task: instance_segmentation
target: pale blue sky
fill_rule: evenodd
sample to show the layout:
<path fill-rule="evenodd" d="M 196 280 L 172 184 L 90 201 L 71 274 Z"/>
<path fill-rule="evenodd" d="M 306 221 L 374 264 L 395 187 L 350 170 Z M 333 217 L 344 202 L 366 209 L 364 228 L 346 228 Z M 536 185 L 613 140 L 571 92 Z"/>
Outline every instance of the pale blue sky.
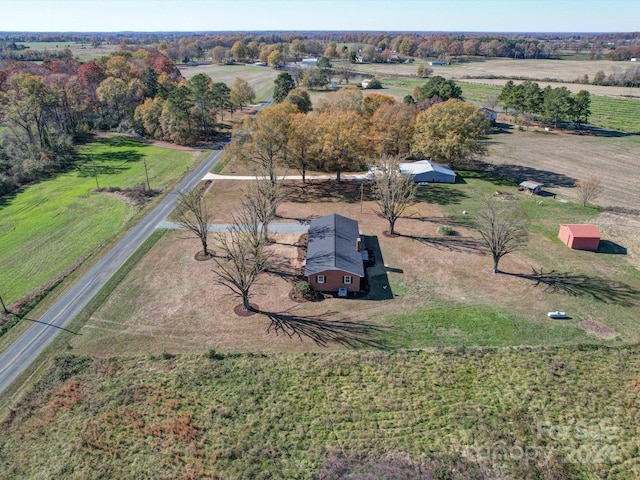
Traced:
<path fill-rule="evenodd" d="M 286 30 L 461 31 L 501 32 L 630 32 L 640 30 L 640 0 L 328 0 L 55 0 L 0 0 L 0 31 L 97 32 L 140 31 L 227 31 Z"/>

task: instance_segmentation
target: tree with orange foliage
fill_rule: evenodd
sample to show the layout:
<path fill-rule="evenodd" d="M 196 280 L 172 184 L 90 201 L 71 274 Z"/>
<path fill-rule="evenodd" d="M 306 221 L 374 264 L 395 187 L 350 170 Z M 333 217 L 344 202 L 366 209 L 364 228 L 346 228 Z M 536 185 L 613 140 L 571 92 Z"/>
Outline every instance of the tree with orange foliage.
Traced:
<path fill-rule="evenodd" d="M 318 129 L 318 137 L 320 145 L 320 158 L 325 170 L 336 172 L 336 180 L 340 184 L 342 171 L 356 168 L 362 161 L 366 151 L 366 138 L 367 126 L 366 122 L 359 114 L 352 110 L 344 110 L 335 112 L 326 111 L 318 115 L 317 119 Z"/>
<path fill-rule="evenodd" d="M 413 140 L 414 134 L 417 111 L 413 104 L 396 104 L 384 104 L 377 108 L 369 120 L 370 124 L 370 137 L 374 140 L 375 148 L 378 153 L 394 156 L 405 156 L 409 154 Z"/>

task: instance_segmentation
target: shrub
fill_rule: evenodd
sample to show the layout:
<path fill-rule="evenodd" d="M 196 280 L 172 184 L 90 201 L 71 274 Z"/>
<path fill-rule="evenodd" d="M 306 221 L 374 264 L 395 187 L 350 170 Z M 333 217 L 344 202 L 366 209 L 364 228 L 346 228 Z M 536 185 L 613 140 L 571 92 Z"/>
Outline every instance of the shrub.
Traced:
<path fill-rule="evenodd" d="M 306 296 L 312 293 L 312 291 L 310 285 L 307 281 L 301 281 L 297 282 L 294 289 L 295 293 L 299 295 Z"/>
<path fill-rule="evenodd" d="M 455 235 L 455 230 L 450 226 L 446 225 L 442 225 L 438 227 L 437 232 L 440 235 L 450 236 Z"/>
<path fill-rule="evenodd" d="M 367 87 L 367 89 L 382 89 L 382 85 L 379 79 L 371 79 Z"/>

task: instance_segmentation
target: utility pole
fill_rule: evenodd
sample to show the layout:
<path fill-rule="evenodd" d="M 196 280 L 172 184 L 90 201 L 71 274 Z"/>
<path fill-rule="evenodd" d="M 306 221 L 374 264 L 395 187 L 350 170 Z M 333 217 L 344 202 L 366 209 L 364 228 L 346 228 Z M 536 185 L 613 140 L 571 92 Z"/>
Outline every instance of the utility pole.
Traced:
<path fill-rule="evenodd" d="M 146 180 L 147 186 L 147 190 L 151 191 L 149 180 L 148 171 L 147 166 L 146 159 L 143 159 L 143 162 L 145 170 Z"/>
<path fill-rule="evenodd" d="M 95 162 L 93 156 L 91 156 L 91 159 L 94 173 L 96 184 L 96 189 L 98 190 L 100 189 L 98 181 L 97 168 L 96 170 Z"/>
<path fill-rule="evenodd" d="M 360 186 L 361 186 L 360 190 L 361 202 L 361 215 L 363 212 L 363 196 L 364 180 L 363 180 Z"/>

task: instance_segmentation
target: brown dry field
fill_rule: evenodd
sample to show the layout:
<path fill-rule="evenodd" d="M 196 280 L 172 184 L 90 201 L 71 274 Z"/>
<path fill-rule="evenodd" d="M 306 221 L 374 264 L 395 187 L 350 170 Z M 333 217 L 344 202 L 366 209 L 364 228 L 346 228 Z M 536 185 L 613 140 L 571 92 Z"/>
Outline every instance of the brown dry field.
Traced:
<path fill-rule="evenodd" d="M 599 179 L 603 188 L 602 194 L 592 202 L 609 210 L 599 216 L 596 223 L 606 236 L 619 239 L 620 244 L 627 246 L 630 263 L 640 270 L 640 175 L 638 171 L 640 164 L 640 141 L 639 137 L 600 137 L 569 131 L 554 130 L 547 132 L 543 128 L 534 126 L 525 131 L 519 131 L 510 122 L 512 117 L 501 115 L 498 120 L 509 126 L 508 133 L 492 135 L 487 157 L 482 160 L 495 165 L 498 172 L 516 180 L 531 179 L 547 184 L 545 189 L 578 202 L 573 183 L 579 180 L 593 178 Z"/>
<path fill-rule="evenodd" d="M 438 66 L 432 67 L 435 75 L 440 75 L 448 78 L 461 79 L 467 76 L 479 77 L 498 76 L 508 77 L 512 76 L 536 78 L 550 78 L 570 82 L 580 78 L 586 73 L 591 79 L 595 73 L 601 70 L 607 75 L 621 72 L 636 65 L 630 62 L 621 62 L 601 60 L 597 61 L 557 60 L 489 59 L 485 61 L 474 61 L 444 66 Z M 422 64 L 429 67 L 428 62 L 417 62 L 409 64 L 360 64 L 356 66 L 357 70 L 382 76 L 392 74 L 411 76 L 416 74 L 417 65 Z"/>
<path fill-rule="evenodd" d="M 541 60 L 491 59 L 485 61 L 461 63 L 442 67 L 433 67 L 434 74 L 459 81 L 492 85 L 504 86 L 507 77 L 519 77 L 535 79 L 542 89 L 550 84 L 554 87 L 565 86 L 574 93 L 580 90 L 587 90 L 594 95 L 621 97 L 639 97 L 638 88 L 589 85 L 563 82 L 573 82 L 587 74 L 591 80 L 595 73 L 601 70 L 607 75 L 614 74 L 621 74 L 629 68 L 636 67 L 635 63 L 609 61 Z M 416 69 L 418 64 L 429 65 L 425 62 L 417 62 L 412 64 L 389 65 L 383 64 L 371 64 L 359 65 L 355 67 L 357 71 L 376 75 L 380 77 L 392 75 L 416 77 Z M 546 78 L 559 81 L 552 83 L 540 81 Z M 493 76 L 505 78 L 489 78 Z"/>
<path fill-rule="evenodd" d="M 274 273 L 263 274 L 260 284 L 251 300 L 263 313 L 241 318 L 232 312 L 239 300 L 213 281 L 215 264 L 212 260 L 201 262 L 194 260 L 199 244 L 196 239 L 181 231 L 168 233 L 150 251 L 120 284 L 71 342 L 74 352 L 102 356 L 171 352 L 203 352 L 211 348 L 221 351 L 312 351 L 340 348 L 337 344 L 318 345 L 309 338 L 290 337 L 273 329 L 273 316 L 361 322 L 384 325 L 387 316 L 451 302 L 461 304 L 504 308 L 543 328 L 545 313 L 561 302 L 566 303 L 566 297 L 534 287 L 527 281 L 514 276 L 491 274 L 491 258 L 483 252 L 474 233 L 462 227 L 456 227 L 458 236 L 444 238 L 437 235 L 437 226 L 448 223 L 439 205 L 418 203 L 407 214 L 415 217 L 398 220 L 397 231 L 404 236 L 389 238 L 382 234 L 389 225 L 374 212 L 374 203 L 368 198 L 360 205 L 360 187 L 346 183 L 338 189 L 334 181 L 319 181 L 313 186 L 303 189 L 296 185 L 291 186 L 291 196 L 279 209 L 280 221 L 292 222 L 336 212 L 357 219 L 363 234 L 377 237 L 384 262 L 371 272 L 373 285 L 387 285 L 387 289 L 373 289 L 368 300 L 328 298 L 320 302 L 297 303 L 289 298 L 294 282 L 289 276 L 300 265 L 299 234 L 277 235 L 271 249 L 274 254 Z M 233 181 L 216 181 L 209 190 L 211 204 L 219 206 L 216 221 L 227 221 L 238 204 L 240 185 Z M 502 260 L 501 267 L 508 271 L 530 271 L 530 267 L 541 268 L 523 253 L 510 255 Z M 546 250 L 558 255 L 564 247 L 540 238 Z M 425 243 L 411 239 L 409 235 L 429 239 Z"/>
<path fill-rule="evenodd" d="M 514 172 L 532 177 L 553 187 L 553 191 L 572 198 L 577 198 L 573 186 L 574 181 L 595 177 L 600 179 L 604 190 L 602 195 L 598 197 L 596 204 L 608 207 L 621 207 L 631 209 L 640 209 L 640 137 L 593 136 L 583 132 L 560 130 L 552 130 L 548 132 L 537 126 L 532 126 L 526 131 L 519 131 L 512 123 L 512 117 L 500 115 L 498 121 L 507 124 L 506 133 L 491 135 L 487 157 L 482 160 L 502 167 L 506 173 L 511 165 Z"/>

